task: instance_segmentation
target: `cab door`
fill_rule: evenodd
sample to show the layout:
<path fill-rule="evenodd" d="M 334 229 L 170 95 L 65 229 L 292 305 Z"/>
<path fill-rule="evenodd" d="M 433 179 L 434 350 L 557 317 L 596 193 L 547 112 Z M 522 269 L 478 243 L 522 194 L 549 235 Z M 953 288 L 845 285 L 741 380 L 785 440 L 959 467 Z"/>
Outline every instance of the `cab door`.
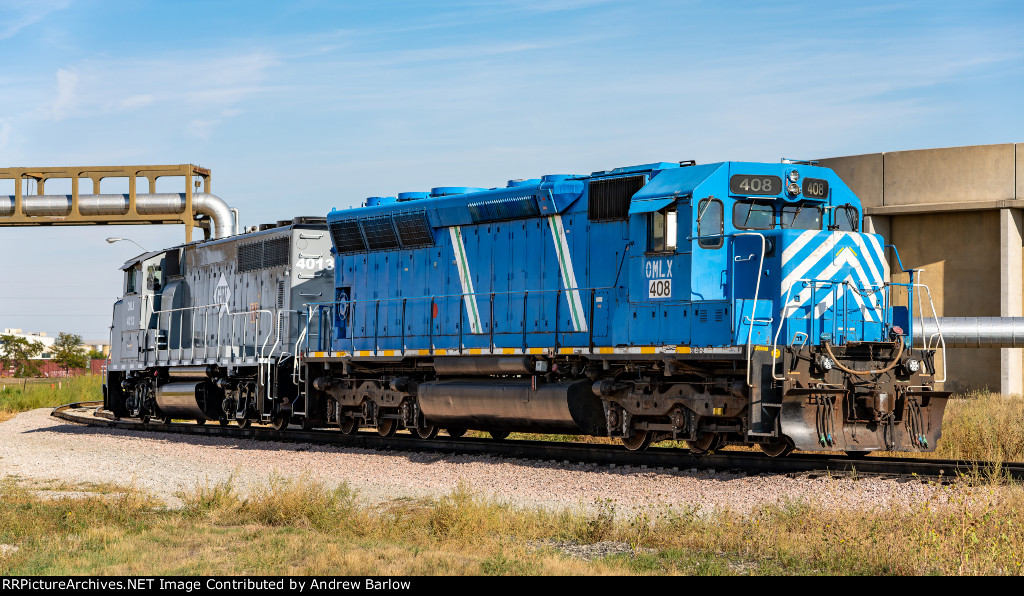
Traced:
<path fill-rule="evenodd" d="M 679 222 L 688 222 L 690 217 L 689 203 L 670 200 L 650 201 L 660 208 L 641 212 L 642 205 L 631 208 L 630 229 L 636 250 L 630 260 L 632 269 L 630 293 L 630 343 L 634 345 L 685 345 L 689 343 L 689 326 L 688 322 L 690 289 L 689 270 L 691 254 L 685 241 L 690 226 Z"/>
<path fill-rule="evenodd" d="M 729 289 L 729 258 L 731 253 L 725 233 L 725 206 L 723 201 L 712 196 L 696 199 L 693 216 L 690 222 L 692 239 L 690 244 L 692 252 L 691 285 L 692 314 L 690 332 L 692 346 L 722 346 L 731 344 L 731 307 Z"/>

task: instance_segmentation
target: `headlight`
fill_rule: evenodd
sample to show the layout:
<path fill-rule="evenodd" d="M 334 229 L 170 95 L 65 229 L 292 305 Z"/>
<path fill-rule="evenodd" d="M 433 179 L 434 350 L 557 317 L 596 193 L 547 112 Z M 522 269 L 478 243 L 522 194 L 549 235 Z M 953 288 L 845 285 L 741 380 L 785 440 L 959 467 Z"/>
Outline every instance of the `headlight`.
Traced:
<path fill-rule="evenodd" d="M 920 362 L 915 359 L 909 359 L 906 363 L 906 367 L 909 372 L 916 373 L 920 368 Z"/>
<path fill-rule="evenodd" d="M 834 366 L 834 363 L 832 359 L 826 356 L 820 356 L 818 359 L 818 364 L 821 369 L 825 371 L 831 370 Z"/>
<path fill-rule="evenodd" d="M 800 177 L 799 171 L 793 170 L 788 173 L 788 178 L 790 182 L 795 183 L 799 181 Z"/>
<path fill-rule="evenodd" d="M 787 188 L 787 192 L 792 196 L 797 196 L 800 192 L 800 186 L 794 182 L 789 184 Z"/>

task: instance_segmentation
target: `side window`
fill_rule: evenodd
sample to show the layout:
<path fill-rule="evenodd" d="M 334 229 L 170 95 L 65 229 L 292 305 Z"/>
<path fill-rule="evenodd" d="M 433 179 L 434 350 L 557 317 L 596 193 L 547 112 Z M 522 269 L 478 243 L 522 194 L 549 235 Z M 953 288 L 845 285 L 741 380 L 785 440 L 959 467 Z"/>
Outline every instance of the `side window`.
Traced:
<path fill-rule="evenodd" d="M 803 204 L 797 205 L 787 205 L 782 208 L 781 227 L 785 229 L 822 230 L 822 209 L 818 206 Z"/>
<path fill-rule="evenodd" d="M 158 291 L 161 289 L 162 275 L 162 271 L 160 265 L 151 265 L 146 268 L 147 273 L 146 276 L 146 289 L 154 291 Z"/>
<path fill-rule="evenodd" d="M 724 231 L 723 217 L 724 211 L 721 201 L 711 198 L 706 198 L 699 201 L 697 213 L 697 225 L 698 245 L 704 248 L 720 248 L 724 242 L 722 235 Z"/>
<path fill-rule="evenodd" d="M 859 231 L 859 215 L 858 211 L 855 207 L 847 205 L 847 206 L 838 207 L 833 210 L 833 215 L 834 221 L 833 223 L 834 229 L 841 231 L 848 231 L 855 232 Z"/>
<path fill-rule="evenodd" d="M 125 271 L 126 277 L 125 293 L 130 294 L 137 293 L 137 278 L 138 270 L 133 267 Z"/>
<path fill-rule="evenodd" d="M 650 213 L 648 220 L 648 252 L 668 252 L 676 250 L 677 238 L 677 212 L 674 206 L 661 211 Z"/>
<path fill-rule="evenodd" d="M 738 229 L 770 229 L 774 227 L 774 207 L 772 203 L 753 201 L 739 201 L 734 205 L 733 214 L 733 225 Z"/>

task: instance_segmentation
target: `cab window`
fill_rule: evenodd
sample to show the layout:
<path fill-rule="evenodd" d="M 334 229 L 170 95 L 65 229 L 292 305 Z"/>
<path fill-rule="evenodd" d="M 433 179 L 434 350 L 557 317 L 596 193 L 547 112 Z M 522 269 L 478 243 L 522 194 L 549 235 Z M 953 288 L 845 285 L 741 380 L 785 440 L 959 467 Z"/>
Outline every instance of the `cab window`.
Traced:
<path fill-rule="evenodd" d="M 672 207 L 661 211 L 650 213 L 648 225 L 648 252 L 670 252 L 676 249 L 677 239 L 677 210 Z"/>
<path fill-rule="evenodd" d="M 834 229 L 841 231 L 848 231 L 855 232 L 859 231 L 859 212 L 854 206 L 846 205 L 847 206 L 838 207 L 833 210 L 833 215 L 834 221 L 833 223 Z"/>
<path fill-rule="evenodd" d="M 158 265 L 151 265 L 146 268 L 146 289 L 153 291 L 158 291 L 161 289 L 162 275 L 162 268 Z"/>
<path fill-rule="evenodd" d="M 782 208 L 781 217 L 781 228 L 786 229 L 821 230 L 823 221 L 822 210 L 819 206 L 803 204 L 796 205 L 787 205 Z"/>
<path fill-rule="evenodd" d="M 761 201 L 737 201 L 733 210 L 733 224 L 738 229 L 770 229 L 774 227 L 774 208 L 772 203 Z"/>
<path fill-rule="evenodd" d="M 710 198 L 706 198 L 699 201 L 697 212 L 697 225 L 698 245 L 704 248 L 720 248 L 724 242 L 722 235 L 724 231 L 724 209 L 720 200 Z"/>
<path fill-rule="evenodd" d="M 139 272 L 135 267 L 125 270 L 126 278 L 125 293 L 130 294 L 137 293 L 138 290 L 137 285 L 137 277 Z"/>

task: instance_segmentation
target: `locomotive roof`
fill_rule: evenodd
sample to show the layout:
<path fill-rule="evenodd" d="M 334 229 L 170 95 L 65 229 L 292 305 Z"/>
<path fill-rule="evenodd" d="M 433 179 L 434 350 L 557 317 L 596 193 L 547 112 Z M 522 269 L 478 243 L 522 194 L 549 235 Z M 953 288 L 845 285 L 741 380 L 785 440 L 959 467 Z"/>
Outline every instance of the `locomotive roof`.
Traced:
<path fill-rule="evenodd" d="M 843 185 L 830 169 L 803 162 L 739 162 L 733 161 L 696 165 L 663 162 L 617 168 L 585 175 L 546 175 L 536 179 L 510 181 L 505 188 L 436 187 L 429 192 L 401 193 L 396 197 L 371 197 L 366 206 L 331 211 L 327 220 L 333 221 L 389 215 L 396 212 L 427 211 L 432 226 L 443 227 L 526 217 L 541 217 L 562 213 L 584 194 L 587 185 L 607 180 L 650 175 L 632 197 L 636 212 L 653 210 L 656 205 L 690 195 L 703 183 L 724 168 L 731 174 L 783 175 L 788 170 L 797 169 L 806 174 L 831 179 L 837 187 Z M 536 198 L 536 207 L 516 202 Z M 772 199 L 771 195 L 757 198 Z"/>
<path fill-rule="evenodd" d="M 126 270 L 141 262 L 162 254 L 168 251 L 193 246 L 209 246 L 220 243 L 246 240 L 264 235 L 289 231 L 296 228 L 313 229 L 326 229 L 326 224 L 323 217 L 297 217 L 292 220 L 284 221 L 273 224 L 265 224 L 256 230 L 223 238 L 199 240 L 177 245 L 160 250 L 143 253 L 127 260 L 119 269 Z"/>

